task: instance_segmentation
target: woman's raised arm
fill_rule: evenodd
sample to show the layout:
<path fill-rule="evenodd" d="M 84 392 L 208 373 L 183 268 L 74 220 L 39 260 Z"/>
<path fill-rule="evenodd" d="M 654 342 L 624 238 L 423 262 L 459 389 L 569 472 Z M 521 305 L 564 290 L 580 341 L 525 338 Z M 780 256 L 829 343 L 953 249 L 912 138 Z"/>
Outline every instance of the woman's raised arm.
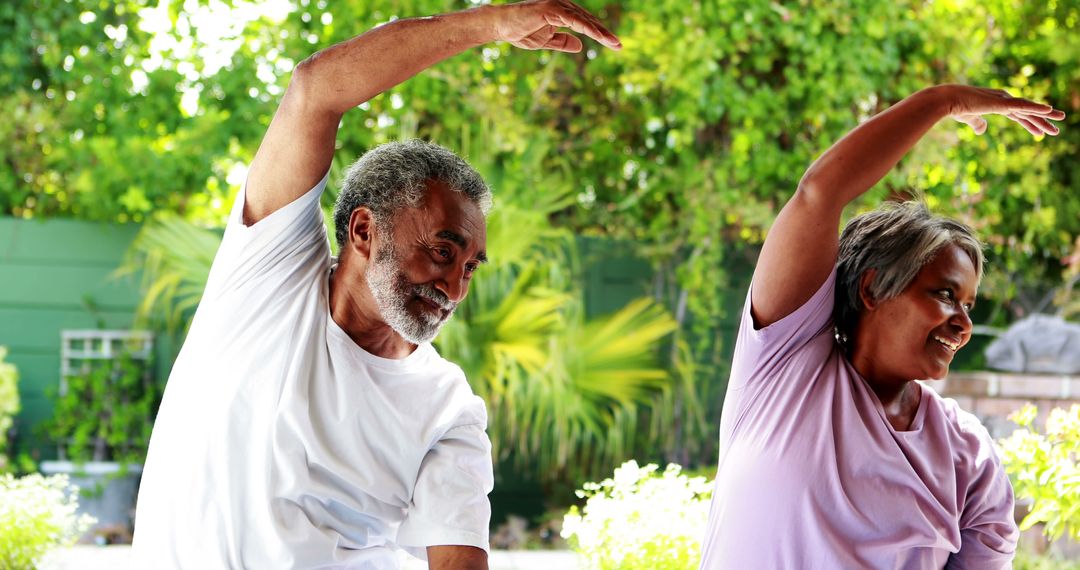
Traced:
<path fill-rule="evenodd" d="M 982 115 L 1001 114 L 1018 123 L 1034 135 L 1057 135 L 1058 129 L 1049 121 L 1064 119 L 1064 113 L 1044 104 L 1013 97 L 1004 91 L 956 85 L 942 85 L 919 91 L 855 128 L 826 151 L 805 172 L 794 195 L 783 208 L 769 232 L 755 270 L 751 295 L 751 312 L 757 328 L 763 328 L 785 317 L 806 302 L 828 277 L 836 260 L 840 217 L 844 206 L 871 188 L 942 118 L 951 117 L 970 126 L 981 135 L 988 125 Z"/>

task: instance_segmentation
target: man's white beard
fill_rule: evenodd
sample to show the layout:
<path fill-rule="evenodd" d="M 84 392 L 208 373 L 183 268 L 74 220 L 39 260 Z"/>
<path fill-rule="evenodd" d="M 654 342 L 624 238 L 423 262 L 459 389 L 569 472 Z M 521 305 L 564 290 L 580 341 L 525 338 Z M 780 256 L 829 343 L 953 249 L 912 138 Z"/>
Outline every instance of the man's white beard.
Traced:
<path fill-rule="evenodd" d="M 386 324 L 408 342 L 419 345 L 432 341 L 443 325 L 452 314 L 456 306 L 445 294 L 428 284 L 418 285 L 411 284 L 400 269 L 399 260 L 392 244 L 386 244 L 376 252 L 372 264 L 365 273 L 365 278 L 381 315 Z M 412 314 L 407 307 L 408 301 L 417 295 L 430 299 L 450 312 L 445 319 L 431 312 L 423 311 L 418 315 Z"/>

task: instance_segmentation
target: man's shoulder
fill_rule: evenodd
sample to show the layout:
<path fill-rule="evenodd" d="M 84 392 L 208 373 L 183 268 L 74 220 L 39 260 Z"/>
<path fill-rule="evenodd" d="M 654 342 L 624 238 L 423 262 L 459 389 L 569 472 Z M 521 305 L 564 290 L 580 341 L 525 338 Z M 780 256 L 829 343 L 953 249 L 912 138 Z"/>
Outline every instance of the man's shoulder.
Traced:
<path fill-rule="evenodd" d="M 455 427 L 472 424 L 487 425 L 486 403 L 477 395 L 464 370 L 457 364 L 441 356 L 432 346 L 428 364 L 431 377 L 439 379 L 432 389 L 440 393 L 444 411 L 454 410 L 456 418 L 453 423 Z M 473 383 L 481 378 L 472 378 Z"/>

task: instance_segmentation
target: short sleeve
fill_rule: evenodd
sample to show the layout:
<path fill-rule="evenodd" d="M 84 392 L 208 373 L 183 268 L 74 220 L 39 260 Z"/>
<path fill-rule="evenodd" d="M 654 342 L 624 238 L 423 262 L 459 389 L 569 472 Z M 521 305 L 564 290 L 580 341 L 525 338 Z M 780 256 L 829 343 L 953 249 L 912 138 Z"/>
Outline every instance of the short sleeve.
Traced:
<path fill-rule="evenodd" d="M 728 390 L 739 390 L 760 378 L 773 376 L 775 370 L 786 363 L 786 357 L 825 331 L 832 331 L 836 267 L 809 300 L 793 312 L 778 321 L 760 329 L 755 329 L 751 311 L 751 296 L 753 285 L 748 289 L 741 317 L 732 364 L 732 371 Z"/>
<path fill-rule="evenodd" d="M 258 283 L 263 287 L 273 287 L 278 283 L 287 282 L 295 273 L 296 269 L 324 259 L 329 261 L 329 246 L 319 201 L 328 179 L 328 172 L 322 180 L 300 197 L 251 226 L 244 225 L 243 220 L 246 186 L 238 195 L 231 210 L 223 238 L 213 262 L 203 298 L 211 302 L 221 296 Z"/>
<path fill-rule="evenodd" d="M 983 446 L 987 455 L 983 463 L 984 468 L 969 486 L 964 508 L 960 518 L 961 545 L 958 552 L 950 556 L 945 568 L 952 569 L 990 570 L 1011 568 L 1019 533 L 1014 517 L 1014 499 L 1011 483 L 1002 465 L 993 450 L 992 441 L 986 441 Z"/>
<path fill-rule="evenodd" d="M 488 537 L 491 510 L 488 495 L 493 487 L 493 471 L 490 442 L 483 422 L 459 426 L 451 429 L 429 451 L 422 462 L 406 519 L 399 528 L 397 543 L 411 554 L 426 560 L 426 546 L 455 545 L 471 546 L 489 550 Z"/>

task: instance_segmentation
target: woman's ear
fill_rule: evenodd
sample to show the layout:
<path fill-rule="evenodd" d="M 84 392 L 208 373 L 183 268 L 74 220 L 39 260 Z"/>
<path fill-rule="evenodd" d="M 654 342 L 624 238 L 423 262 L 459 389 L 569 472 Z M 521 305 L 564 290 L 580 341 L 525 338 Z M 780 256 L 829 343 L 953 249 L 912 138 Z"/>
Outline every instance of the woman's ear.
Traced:
<path fill-rule="evenodd" d="M 860 301 L 864 310 L 871 311 L 876 308 L 877 302 L 871 293 L 871 287 L 876 273 L 876 269 L 868 269 L 861 275 L 858 289 Z"/>
<path fill-rule="evenodd" d="M 372 251 L 372 241 L 375 230 L 375 221 L 372 213 L 367 207 L 358 207 L 353 210 L 349 218 L 348 231 L 348 241 L 347 248 L 360 254 L 363 259 L 369 259 Z"/>

